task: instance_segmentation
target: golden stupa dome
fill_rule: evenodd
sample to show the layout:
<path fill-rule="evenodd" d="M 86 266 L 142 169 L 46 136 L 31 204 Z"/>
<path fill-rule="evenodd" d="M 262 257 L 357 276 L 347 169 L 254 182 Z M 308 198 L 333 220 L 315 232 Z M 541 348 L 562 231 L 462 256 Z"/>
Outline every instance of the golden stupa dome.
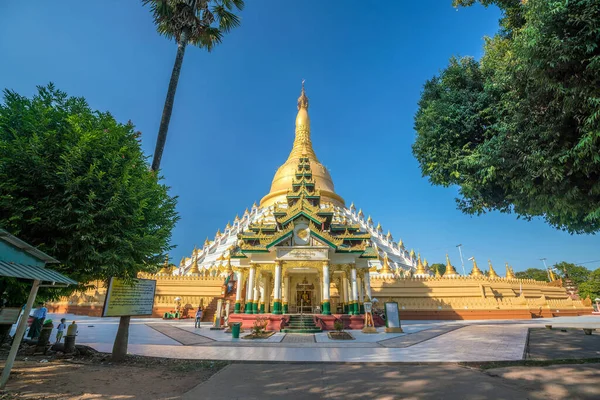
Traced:
<path fill-rule="evenodd" d="M 308 157 L 316 190 L 320 190 L 321 198 L 321 202 L 330 202 L 337 206 L 345 207 L 345 202 L 335 191 L 333 182 L 328 170 L 319 162 L 313 149 L 310 134 L 310 119 L 308 113 L 309 101 L 306 95 L 303 81 L 301 94 L 298 100 L 298 111 L 295 124 L 295 138 L 292 149 L 286 161 L 277 171 L 273 179 L 270 191 L 260 202 L 260 207 L 267 207 L 279 202 L 286 202 L 286 196 L 289 190 L 292 186 L 292 181 L 295 176 L 300 157 Z"/>

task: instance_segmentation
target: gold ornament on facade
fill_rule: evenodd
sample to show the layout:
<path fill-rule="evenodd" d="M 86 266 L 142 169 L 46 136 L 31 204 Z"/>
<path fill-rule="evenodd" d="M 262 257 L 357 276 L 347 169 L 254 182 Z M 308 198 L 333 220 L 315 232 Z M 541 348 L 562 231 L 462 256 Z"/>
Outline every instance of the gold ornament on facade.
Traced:
<path fill-rule="evenodd" d="M 385 253 L 383 259 L 383 265 L 382 272 L 383 274 L 387 274 L 391 273 L 388 257 L 387 253 Z"/>

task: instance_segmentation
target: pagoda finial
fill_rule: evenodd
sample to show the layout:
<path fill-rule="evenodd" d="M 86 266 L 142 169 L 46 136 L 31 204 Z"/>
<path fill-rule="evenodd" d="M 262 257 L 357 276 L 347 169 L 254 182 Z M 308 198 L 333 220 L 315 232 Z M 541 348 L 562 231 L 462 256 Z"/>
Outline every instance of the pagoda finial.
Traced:
<path fill-rule="evenodd" d="M 417 263 L 417 268 L 415 272 L 415 275 L 427 275 L 427 272 L 423 263 L 422 264 L 420 253 L 418 254 Z"/>
<path fill-rule="evenodd" d="M 441 277 L 441 275 L 439 271 L 439 266 L 437 265 L 435 265 L 435 277 L 439 277 L 437 278 Z"/>
<path fill-rule="evenodd" d="M 389 261 L 387 253 L 384 253 L 383 264 L 382 273 L 384 274 L 388 274 L 392 271 L 390 271 Z"/>
<path fill-rule="evenodd" d="M 352 202 L 350 208 L 351 210 L 355 210 L 355 207 L 354 202 Z"/>
<path fill-rule="evenodd" d="M 506 268 L 506 278 L 509 279 L 516 279 L 513 270 L 512 272 L 512 267 L 509 267 L 508 263 L 505 264 Z"/>
<path fill-rule="evenodd" d="M 369 216 L 367 220 L 367 224 L 372 224 L 373 222 L 373 221 L 370 215 Z"/>
<path fill-rule="evenodd" d="M 200 271 L 198 265 L 198 260 L 196 259 L 193 260 L 192 266 L 189 272 L 187 273 L 190 275 L 200 275 Z"/>
<path fill-rule="evenodd" d="M 208 246 L 210 243 L 209 238 L 208 240 L 208 236 L 207 236 L 204 243 L 204 246 Z"/>
<path fill-rule="evenodd" d="M 387 240 L 391 241 L 393 239 L 390 231 L 388 230 L 387 234 L 386 236 Z"/>
<path fill-rule="evenodd" d="M 378 221 L 378 224 L 376 228 L 376 229 L 378 232 L 382 232 L 382 227 L 380 223 Z"/>
<path fill-rule="evenodd" d="M 179 265 L 181 266 L 179 267 L 184 267 L 185 265 L 185 257 L 182 257 L 182 258 Z"/>
<path fill-rule="evenodd" d="M 475 258 L 476 257 L 472 257 L 473 262 L 473 266 L 472 270 L 470 274 L 471 277 L 478 277 L 483 276 L 483 275 L 482 271 L 478 268 Z"/>
<path fill-rule="evenodd" d="M 449 259 L 448 253 L 447 255 L 446 253 L 446 269 L 443 275 L 444 277 L 457 276 L 459 275 L 451 263 Z"/>
<path fill-rule="evenodd" d="M 488 276 L 491 278 L 497 278 L 499 277 L 493 268 L 491 261 L 492 260 L 488 260 L 488 264 L 489 268 Z"/>
<path fill-rule="evenodd" d="M 303 78 L 302 83 L 301 94 L 299 98 L 298 99 L 298 110 L 302 109 L 300 108 L 308 109 L 309 105 L 309 101 L 305 91 L 305 81 Z"/>
<path fill-rule="evenodd" d="M 398 247 L 399 249 L 403 249 L 404 247 L 404 245 L 402 240 L 400 237 L 400 240 L 398 242 Z"/>
<path fill-rule="evenodd" d="M 359 218 L 363 218 L 364 217 L 364 213 L 363 213 L 362 209 L 359 209 L 359 210 L 358 214 Z"/>

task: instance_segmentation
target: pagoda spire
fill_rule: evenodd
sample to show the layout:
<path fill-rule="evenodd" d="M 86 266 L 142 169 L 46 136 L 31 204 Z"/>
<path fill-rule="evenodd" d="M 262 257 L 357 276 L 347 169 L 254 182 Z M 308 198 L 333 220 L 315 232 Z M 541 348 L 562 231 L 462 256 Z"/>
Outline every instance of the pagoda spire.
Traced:
<path fill-rule="evenodd" d="M 443 275 L 443 277 L 457 276 L 459 275 L 456 271 L 452 264 L 450 262 L 448 254 L 446 254 L 446 261 L 447 261 L 446 265 L 446 269 Z"/>
<path fill-rule="evenodd" d="M 509 279 L 515 279 L 515 278 L 514 271 L 513 273 L 511 266 L 510 268 L 507 262 L 506 264 L 506 278 Z"/>
<path fill-rule="evenodd" d="M 312 146 L 310 131 L 310 119 L 308 114 L 309 100 L 306 94 L 303 79 L 301 93 L 298 99 L 297 104 L 298 111 L 295 122 L 295 138 L 291 152 L 288 158 L 290 160 L 304 156 L 308 157 L 310 160 L 319 162 L 318 160 Z"/>
<path fill-rule="evenodd" d="M 471 277 L 478 277 L 483 276 L 483 275 L 482 271 L 478 268 L 475 258 L 474 257 L 472 258 L 473 262 L 473 266 L 472 270 L 470 274 Z"/>
<path fill-rule="evenodd" d="M 491 261 L 492 260 L 488 260 L 489 272 L 489 277 L 492 278 L 497 278 L 499 277 L 493 268 Z"/>
<path fill-rule="evenodd" d="M 427 273 L 425 267 L 422 262 L 420 254 L 418 256 L 417 264 L 417 268 L 415 272 L 415 275 L 418 276 L 423 276 L 427 275 Z"/>

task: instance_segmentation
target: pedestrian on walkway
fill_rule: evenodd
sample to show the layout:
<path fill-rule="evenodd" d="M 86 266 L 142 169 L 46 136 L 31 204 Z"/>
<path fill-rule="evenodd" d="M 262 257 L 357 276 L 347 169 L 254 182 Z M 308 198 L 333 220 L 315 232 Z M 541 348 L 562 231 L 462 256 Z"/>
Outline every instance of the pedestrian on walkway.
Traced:
<path fill-rule="evenodd" d="M 56 343 L 59 343 L 63 337 L 64 331 L 66 328 L 66 320 L 67 319 L 63 318 L 60 320 L 60 324 L 58 324 L 57 329 L 56 339 Z"/>
<path fill-rule="evenodd" d="M 47 315 L 48 310 L 41 301 L 33 314 L 33 321 L 30 328 L 28 335 L 31 339 L 37 338 L 40 334 L 43 323 Z"/>
<path fill-rule="evenodd" d="M 195 328 L 200 328 L 201 321 L 202 315 L 203 312 L 202 307 L 198 307 L 198 309 L 195 316 Z"/>

